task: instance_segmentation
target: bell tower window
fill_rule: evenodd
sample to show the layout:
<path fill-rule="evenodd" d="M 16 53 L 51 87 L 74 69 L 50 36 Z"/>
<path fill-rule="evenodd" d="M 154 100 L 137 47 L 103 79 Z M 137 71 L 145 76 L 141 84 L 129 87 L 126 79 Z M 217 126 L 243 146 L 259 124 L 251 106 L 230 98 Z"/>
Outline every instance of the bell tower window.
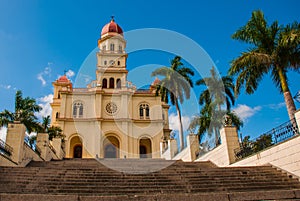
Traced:
<path fill-rule="evenodd" d="M 114 44 L 112 44 L 114 43 L 110 44 L 110 51 L 114 51 Z"/>
<path fill-rule="evenodd" d="M 109 81 L 109 88 L 114 88 L 114 78 L 110 78 Z"/>
<path fill-rule="evenodd" d="M 102 81 L 102 88 L 107 88 L 107 79 L 105 77 Z"/>
<path fill-rule="evenodd" d="M 117 88 L 120 89 L 121 87 L 121 80 L 119 79 L 117 79 Z"/>
<path fill-rule="evenodd" d="M 147 104 L 141 104 L 139 108 L 139 113 L 140 119 L 148 119 L 150 118 L 150 114 L 149 105 Z"/>

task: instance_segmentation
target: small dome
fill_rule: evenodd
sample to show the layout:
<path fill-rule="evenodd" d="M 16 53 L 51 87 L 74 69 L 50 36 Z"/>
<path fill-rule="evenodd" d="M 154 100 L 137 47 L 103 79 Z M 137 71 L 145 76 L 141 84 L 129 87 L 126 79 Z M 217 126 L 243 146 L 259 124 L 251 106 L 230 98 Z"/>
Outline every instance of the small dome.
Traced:
<path fill-rule="evenodd" d="M 154 81 L 153 81 L 151 85 L 154 86 L 158 85 L 161 81 L 156 77 Z"/>
<path fill-rule="evenodd" d="M 123 31 L 121 27 L 116 23 L 115 22 L 113 16 L 111 20 L 111 21 L 102 28 L 101 35 L 102 36 L 108 33 L 117 33 L 123 35 Z"/>
<path fill-rule="evenodd" d="M 60 77 L 59 78 L 57 81 L 57 82 L 62 83 L 68 83 L 71 81 L 66 77 L 68 76 L 64 75 Z"/>

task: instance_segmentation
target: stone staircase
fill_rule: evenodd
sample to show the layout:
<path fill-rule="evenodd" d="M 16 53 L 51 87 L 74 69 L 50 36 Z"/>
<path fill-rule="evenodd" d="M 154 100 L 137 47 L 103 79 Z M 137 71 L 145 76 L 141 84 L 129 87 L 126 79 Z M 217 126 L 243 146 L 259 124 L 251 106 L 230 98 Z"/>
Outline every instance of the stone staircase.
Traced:
<path fill-rule="evenodd" d="M 123 200 L 200 200 L 218 201 L 235 200 L 300 200 L 300 184 L 298 179 L 292 178 L 270 166 L 248 167 L 237 167 L 223 168 L 217 167 L 209 162 L 194 162 L 168 161 L 160 159 L 83 159 L 67 159 L 60 161 L 38 162 L 31 162 L 26 168 L 14 167 L 0 167 L 0 201 L 22 200 L 35 201 L 61 200 L 66 201 Z"/>

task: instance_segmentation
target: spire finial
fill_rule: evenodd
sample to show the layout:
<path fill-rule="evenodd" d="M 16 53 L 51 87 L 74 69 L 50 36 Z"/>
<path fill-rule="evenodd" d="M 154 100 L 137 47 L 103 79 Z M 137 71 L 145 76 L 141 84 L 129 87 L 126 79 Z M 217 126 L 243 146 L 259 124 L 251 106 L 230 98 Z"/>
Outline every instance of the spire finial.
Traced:
<path fill-rule="evenodd" d="M 111 17 L 111 21 L 114 21 L 114 17 L 116 16 L 112 15 Z"/>
<path fill-rule="evenodd" d="M 67 72 L 67 71 L 65 68 L 64 73 L 65 76 Z"/>

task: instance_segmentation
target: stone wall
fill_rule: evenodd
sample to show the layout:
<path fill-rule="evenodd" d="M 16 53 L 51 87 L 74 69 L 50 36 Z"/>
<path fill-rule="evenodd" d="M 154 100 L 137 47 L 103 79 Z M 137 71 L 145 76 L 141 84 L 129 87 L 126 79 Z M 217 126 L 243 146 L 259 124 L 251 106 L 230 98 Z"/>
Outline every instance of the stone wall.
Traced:
<path fill-rule="evenodd" d="M 10 158 L 5 156 L 5 155 L 0 154 L 0 166 L 17 166 L 17 163 L 13 162 Z"/>
<path fill-rule="evenodd" d="M 228 126 L 230 127 L 223 127 L 220 131 L 220 135 L 222 143 L 218 146 L 209 152 L 202 156 L 197 159 L 196 161 L 210 161 L 214 163 L 218 166 L 227 166 L 235 161 L 235 159 L 234 150 L 239 147 L 239 143 L 236 128 L 234 127 Z"/>
<path fill-rule="evenodd" d="M 299 134 L 293 138 L 290 139 L 275 146 L 255 154 L 242 160 L 232 164 L 229 166 L 255 166 L 269 164 L 276 166 L 283 170 L 293 174 L 299 177 L 300 177 L 300 138 Z"/>

